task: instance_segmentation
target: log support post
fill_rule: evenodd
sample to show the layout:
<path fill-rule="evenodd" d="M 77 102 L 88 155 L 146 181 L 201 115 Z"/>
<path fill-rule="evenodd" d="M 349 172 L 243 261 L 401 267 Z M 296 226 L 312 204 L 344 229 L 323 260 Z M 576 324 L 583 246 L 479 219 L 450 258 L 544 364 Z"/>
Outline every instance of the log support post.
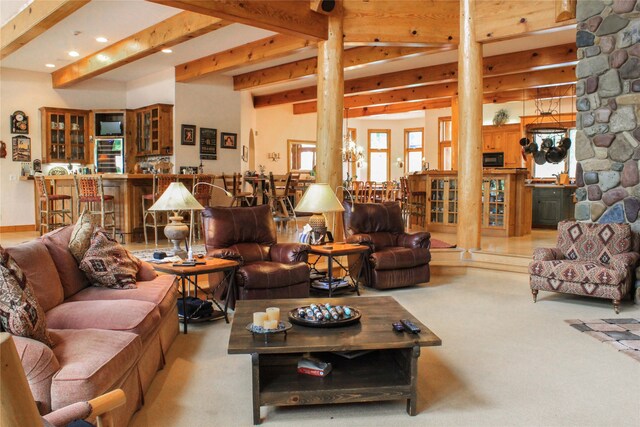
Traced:
<path fill-rule="evenodd" d="M 333 190 L 342 185 L 343 179 L 342 150 L 343 130 L 344 69 L 343 64 L 343 26 L 342 3 L 338 2 L 334 11 L 329 15 L 328 24 L 328 39 L 318 43 L 318 66 L 317 73 L 318 77 L 317 94 L 317 130 L 316 183 L 328 183 Z M 335 241 L 342 241 L 343 232 L 342 215 L 337 212 L 335 224 L 327 224 L 329 230 L 333 228 Z M 338 191 L 338 198 L 342 201 L 342 191 Z M 331 221 L 333 215 L 327 215 L 327 220 Z"/>
<path fill-rule="evenodd" d="M 458 205 L 463 208 L 459 209 L 457 231 L 457 245 L 467 251 L 480 248 L 481 238 L 482 212 L 482 101 L 483 94 L 482 79 L 482 45 L 476 40 L 474 15 L 475 15 L 474 0 L 460 0 L 460 38 L 458 64 L 459 76 L 458 85 L 459 117 L 458 140 L 459 146 L 458 169 L 458 176 L 459 194 Z"/>

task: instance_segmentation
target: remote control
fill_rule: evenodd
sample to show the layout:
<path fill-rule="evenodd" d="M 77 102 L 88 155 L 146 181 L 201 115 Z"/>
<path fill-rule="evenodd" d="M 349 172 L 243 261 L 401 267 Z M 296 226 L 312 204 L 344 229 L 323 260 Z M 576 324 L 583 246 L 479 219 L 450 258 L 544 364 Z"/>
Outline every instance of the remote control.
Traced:
<path fill-rule="evenodd" d="M 402 332 L 404 331 L 404 327 L 401 322 L 396 322 L 392 323 L 393 330 L 397 332 Z"/>
<path fill-rule="evenodd" d="M 407 319 L 401 319 L 400 321 L 406 330 L 412 333 L 416 334 L 420 332 L 421 331 L 419 327 L 417 327 L 414 323 Z"/>

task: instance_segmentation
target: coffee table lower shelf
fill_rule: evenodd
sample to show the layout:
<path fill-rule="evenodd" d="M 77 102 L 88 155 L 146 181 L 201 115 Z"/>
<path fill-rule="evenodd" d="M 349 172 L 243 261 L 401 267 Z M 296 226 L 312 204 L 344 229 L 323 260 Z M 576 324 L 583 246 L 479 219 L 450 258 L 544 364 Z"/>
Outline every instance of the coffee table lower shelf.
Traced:
<path fill-rule="evenodd" d="M 417 346 L 412 348 L 376 350 L 353 359 L 348 359 L 332 353 L 311 353 L 311 357 L 316 357 L 326 362 L 332 362 L 333 370 L 327 377 L 315 377 L 297 373 L 297 361 L 305 355 L 301 353 L 281 354 L 252 354 L 253 372 L 254 424 L 260 424 L 260 406 L 272 405 L 281 406 L 346 403 L 407 399 L 407 412 L 411 415 L 416 415 L 416 382 L 417 362 L 420 352 Z"/>

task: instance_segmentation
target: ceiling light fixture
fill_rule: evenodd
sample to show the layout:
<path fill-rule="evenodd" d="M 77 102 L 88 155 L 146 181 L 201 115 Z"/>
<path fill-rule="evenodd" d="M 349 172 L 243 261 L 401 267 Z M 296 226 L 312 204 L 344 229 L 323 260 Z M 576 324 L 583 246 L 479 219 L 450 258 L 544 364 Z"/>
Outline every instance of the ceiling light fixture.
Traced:
<path fill-rule="evenodd" d="M 109 59 L 107 55 L 102 54 L 98 54 L 97 57 L 100 61 L 104 62 L 108 60 Z"/>
<path fill-rule="evenodd" d="M 44 65 L 46 66 L 44 67 L 51 68 L 55 68 L 55 65 L 50 63 L 48 63 Z"/>
<path fill-rule="evenodd" d="M 101 36 L 96 38 L 96 41 L 100 43 L 107 43 L 108 41 L 108 39 L 104 37 Z"/>
<path fill-rule="evenodd" d="M 76 51 L 69 51 L 68 54 L 69 56 L 74 57 L 78 57 L 79 55 L 80 54 Z"/>
<path fill-rule="evenodd" d="M 167 49 L 162 49 L 161 52 L 166 53 L 171 53 L 173 52 L 172 49 L 171 49 L 165 48 Z"/>

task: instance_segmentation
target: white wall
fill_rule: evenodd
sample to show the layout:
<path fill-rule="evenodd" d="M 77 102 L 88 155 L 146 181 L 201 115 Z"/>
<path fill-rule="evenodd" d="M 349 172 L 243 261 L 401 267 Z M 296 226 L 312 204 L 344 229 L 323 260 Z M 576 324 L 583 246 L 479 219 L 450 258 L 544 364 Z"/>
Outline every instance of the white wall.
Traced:
<path fill-rule="evenodd" d="M 291 104 L 272 107 L 256 109 L 256 166 L 260 164 L 265 165 L 267 172 L 271 171 L 275 174 L 287 174 L 287 139 L 316 141 L 317 114 L 293 115 Z M 280 160 L 275 162 L 267 158 L 268 152 L 275 152 L 280 153 Z"/>
<path fill-rule="evenodd" d="M 178 168 L 182 166 L 196 166 L 200 165 L 199 148 L 200 141 L 199 132 L 200 127 L 217 129 L 217 160 L 203 160 L 204 172 L 215 174 L 237 172 L 241 170 L 241 157 L 242 145 L 249 137 L 241 134 L 241 100 L 240 93 L 233 90 L 232 78 L 227 76 L 211 76 L 188 84 L 180 83 L 175 83 L 174 132 L 174 165 Z M 181 124 L 190 124 L 196 126 L 197 142 L 195 146 L 181 146 Z M 221 132 L 237 133 L 237 149 L 228 149 L 220 147 Z"/>
<path fill-rule="evenodd" d="M 83 109 L 122 109 L 126 106 L 125 84 L 97 79 L 81 83 L 69 89 L 53 89 L 50 74 L 2 68 L 0 74 L 0 139 L 6 143 L 8 153 L 6 158 L 0 160 L 0 226 L 35 224 L 34 187 L 33 181 L 19 181 L 20 169 L 20 162 L 13 162 L 11 158 L 11 135 L 9 125 L 9 116 L 16 110 L 24 111 L 29 118 L 29 136 L 31 140 L 31 159 L 41 159 L 41 122 L 39 108 L 44 106 Z"/>
<path fill-rule="evenodd" d="M 170 104 L 174 105 L 176 97 L 175 94 L 175 72 L 173 68 L 169 68 L 165 70 L 126 83 L 126 108 L 135 109 L 158 103 Z"/>

